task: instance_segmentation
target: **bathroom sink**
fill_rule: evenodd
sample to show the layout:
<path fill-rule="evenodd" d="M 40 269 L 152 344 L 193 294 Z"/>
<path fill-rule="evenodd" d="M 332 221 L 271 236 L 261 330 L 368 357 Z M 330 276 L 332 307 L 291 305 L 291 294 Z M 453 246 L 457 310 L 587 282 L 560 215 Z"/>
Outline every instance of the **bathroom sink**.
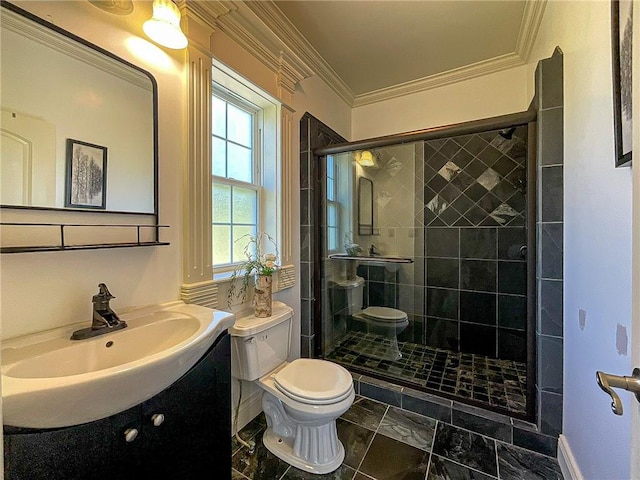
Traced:
<path fill-rule="evenodd" d="M 136 309 L 120 315 L 128 324 L 127 328 L 84 340 L 70 340 L 71 333 L 84 325 L 75 325 L 4 341 L 1 355 L 3 421 L 5 425 L 35 428 L 54 428 L 80 424 L 109 416 L 134 406 L 150 398 L 175 382 L 199 360 L 223 331 L 234 324 L 233 314 L 181 302 L 171 303 Z"/>

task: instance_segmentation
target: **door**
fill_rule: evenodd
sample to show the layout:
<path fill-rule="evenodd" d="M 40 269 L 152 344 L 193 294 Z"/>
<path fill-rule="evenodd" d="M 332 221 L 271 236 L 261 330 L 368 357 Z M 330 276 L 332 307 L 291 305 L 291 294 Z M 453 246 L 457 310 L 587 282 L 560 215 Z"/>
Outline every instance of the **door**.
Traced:
<path fill-rule="evenodd" d="M 637 46 L 633 50 L 633 83 L 632 87 L 633 95 L 633 116 L 634 120 L 633 139 L 633 154 L 634 158 L 633 175 L 633 247 L 632 310 L 631 357 L 633 366 L 640 367 L 640 127 L 640 67 L 640 53 L 639 42 L 635 42 Z M 640 403 L 633 402 L 629 418 L 632 423 L 631 452 L 631 478 L 640 480 Z M 640 40 L 640 0 L 634 0 L 633 5 L 635 13 L 634 18 L 633 37 Z"/>

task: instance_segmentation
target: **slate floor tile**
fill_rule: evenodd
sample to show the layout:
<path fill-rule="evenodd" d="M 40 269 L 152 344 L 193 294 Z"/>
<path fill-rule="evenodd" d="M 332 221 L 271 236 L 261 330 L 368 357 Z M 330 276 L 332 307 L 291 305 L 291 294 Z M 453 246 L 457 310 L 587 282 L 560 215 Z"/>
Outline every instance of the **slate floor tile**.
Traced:
<path fill-rule="evenodd" d="M 353 423 L 374 431 L 377 429 L 387 409 L 387 405 L 364 397 L 358 397 L 349 410 L 343 414 L 341 418 L 348 420 Z"/>
<path fill-rule="evenodd" d="M 345 449 L 345 455 L 344 464 L 355 469 L 358 468 L 369 446 L 374 435 L 374 432 L 363 427 L 341 419 L 337 419 L 337 425 L 338 437 Z"/>
<path fill-rule="evenodd" d="M 436 455 L 432 455 L 428 473 L 427 480 L 493 480 L 496 478 L 466 467 Z"/>
<path fill-rule="evenodd" d="M 378 434 L 382 434 L 425 451 L 430 451 L 435 433 L 436 421 L 428 417 L 394 407 L 389 408 L 382 421 L 378 430 Z"/>
<path fill-rule="evenodd" d="M 371 476 L 377 480 L 424 480 L 428 464 L 429 453 L 398 441 L 383 435 L 376 435 L 359 469 L 361 472 Z"/>
<path fill-rule="evenodd" d="M 319 475 L 300 470 L 294 467 L 290 467 L 282 478 L 282 480 L 352 480 L 355 474 L 355 470 L 343 464 L 338 469 L 331 473 Z"/>
<path fill-rule="evenodd" d="M 232 468 L 248 478 L 256 480 L 259 479 L 279 479 L 282 475 L 290 466 L 284 462 L 270 452 L 264 445 L 261 438 L 256 443 L 256 448 L 253 454 L 248 454 L 248 450 L 245 446 L 232 457 Z"/>
<path fill-rule="evenodd" d="M 433 453 L 474 469 L 478 470 L 492 476 L 497 477 L 497 466 L 494 440 L 456 427 L 439 422 L 435 436 L 433 448 Z"/>
<path fill-rule="evenodd" d="M 558 463 L 555 459 L 514 446 L 505 444 L 498 442 L 497 447 L 500 477 L 501 480 L 562 480 L 563 478 Z"/>

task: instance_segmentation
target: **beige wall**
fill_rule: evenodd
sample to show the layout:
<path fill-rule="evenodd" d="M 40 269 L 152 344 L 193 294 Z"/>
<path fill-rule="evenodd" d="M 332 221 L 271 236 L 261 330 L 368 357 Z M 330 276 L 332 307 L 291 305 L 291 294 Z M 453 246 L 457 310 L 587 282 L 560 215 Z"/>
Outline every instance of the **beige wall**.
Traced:
<path fill-rule="evenodd" d="M 352 139 L 357 140 L 423 129 L 496 116 L 527 110 L 533 94 L 527 90 L 528 71 L 525 65 L 492 74 L 377 103 L 354 108 L 352 120 Z"/>

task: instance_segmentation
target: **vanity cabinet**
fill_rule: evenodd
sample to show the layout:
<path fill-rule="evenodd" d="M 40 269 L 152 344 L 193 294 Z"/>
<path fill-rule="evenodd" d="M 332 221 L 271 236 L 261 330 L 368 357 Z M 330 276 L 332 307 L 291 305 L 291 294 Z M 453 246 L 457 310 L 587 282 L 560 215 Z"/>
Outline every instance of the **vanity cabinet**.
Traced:
<path fill-rule="evenodd" d="M 214 478 L 218 479 L 229 478 L 231 470 L 230 342 L 228 334 L 224 334 L 192 369 L 172 385 L 152 398 L 135 407 L 107 418 L 76 426 L 45 430 L 23 429 L 5 426 L 4 449 L 5 480 L 129 480 L 146 478 L 192 480 Z"/>

